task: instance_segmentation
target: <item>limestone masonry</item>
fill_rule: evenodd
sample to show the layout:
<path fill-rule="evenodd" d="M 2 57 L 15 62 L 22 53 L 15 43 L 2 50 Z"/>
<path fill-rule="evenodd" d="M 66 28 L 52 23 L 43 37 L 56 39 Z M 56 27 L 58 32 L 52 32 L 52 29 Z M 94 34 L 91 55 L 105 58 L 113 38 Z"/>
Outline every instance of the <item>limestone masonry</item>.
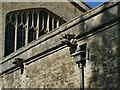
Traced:
<path fill-rule="evenodd" d="M 1 75 L 0 79 L 2 88 L 80 88 L 80 70 L 74 61 L 70 54 L 68 46 L 62 44 L 60 38 L 65 34 L 74 34 L 77 38 L 77 44 L 81 45 L 86 44 L 89 51 L 89 60 L 86 60 L 85 75 L 85 88 L 120 88 L 120 54 L 119 56 L 120 48 L 120 2 L 112 2 L 106 3 L 93 9 L 91 9 L 85 4 L 81 2 L 80 4 L 69 2 L 1 2 L 0 5 L 0 42 L 0 51 L 1 49 L 0 58 L 0 70 Z M 13 64 L 16 58 L 20 58 L 23 59 L 24 66 L 23 69 L 23 74 L 20 67 Z M 5 55 L 8 51 L 10 54 Z M 21 48 L 17 49 L 18 45 Z M 22 29 L 24 31 L 18 31 Z M 25 11 L 25 16 L 23 15 Z"/>

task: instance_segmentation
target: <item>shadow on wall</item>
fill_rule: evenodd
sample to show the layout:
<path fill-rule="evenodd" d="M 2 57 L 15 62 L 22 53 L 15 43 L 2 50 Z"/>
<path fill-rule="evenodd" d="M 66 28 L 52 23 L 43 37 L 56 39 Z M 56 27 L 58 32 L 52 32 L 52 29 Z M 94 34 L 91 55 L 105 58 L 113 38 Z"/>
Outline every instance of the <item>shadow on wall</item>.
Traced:
<path fill-rule="evenodd" d="M 105 10 L 101 15 L 97 16 L 94 17 L 89 20 L 88 20 L 84 22 L 80 25 L 80 30 L 89 30 L 97 31 L 96 33 L 92 33 L 90 37 L 84 40 L 87 40 L 88 46 L 91 56 L 91 57 L 90 61 L 87 61 L 92 63 L 90 69 L 91 70 L 86 72 L 88 72 L 92 71 L 92 75 L 87 77 L 90 77 L 88 81 L 88 88 L 118 88 L 120 83 L 119 82 L 120 78 L 118 76 L 118 72 L 119 74 L 120 72 L 119 67 L 120 69 L 119 63 L 120 65 L 120 60 L 118 63 L 119 56 L 118 58 L 118 53 L 120 48 L 118 48 L 119 46 L 118 42 L 120 37 L 120 32 L 118 30 L 118 21 L 117 23 L 118 18 L 116 21 L 111 20 L 110 22 L 111 18 L 116 17 L 119 12 L 117 13 L 114 11 L 119 10 L 116 6 L 112 11 L 110 10 Z M 107 24 L 97 27 L 98 25 L 104 23 L 103 22 Z M 105 8 L 107 4 L 102 7 Z M 81 31 L 83 32 L 85 31 Z M 120 27 L 120 24 L 119 25 Z M 119 69 L 119 72 L 118 71 Z"/>
<path fill-rule="evenodd" d="M 117 63 L 117 66 L 118 66 L 118 85 L 119 85 L 119 87 L 118 88 L 120 88 L 120 82 L 119 81 L 120 81 L 120 77 L 119 77 L 120 76 L 120 44 L 118 44 L 118 63 Z M 120 41 L 120 31 L 118 31 L 118 41 Z M 118 15 L 120 15 L 120 5 L 118 6 Z M 118 29 L 120 29 L 120 24 L 118 25 Z M 119 43 L 119 42 L 118 42 Z"/>

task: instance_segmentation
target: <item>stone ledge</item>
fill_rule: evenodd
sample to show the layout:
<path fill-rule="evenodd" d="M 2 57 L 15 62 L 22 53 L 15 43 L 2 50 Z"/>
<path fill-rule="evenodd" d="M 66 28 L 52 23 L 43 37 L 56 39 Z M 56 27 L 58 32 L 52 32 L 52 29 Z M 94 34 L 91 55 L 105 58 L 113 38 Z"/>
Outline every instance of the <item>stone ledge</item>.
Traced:
<path fill-rule="evenodd" d="M 23 56 L 25 60 L 31 60 L 32 58 L 33 57 L 38 56 L 42 54 L 46 54 L 46 51 L 48 51 L 52 49 L 53 48 L 59 48 L 61 44 L 60 40 L 59 40 L 62 35 L 66 33 L 69 33 L 79 35 L 83 34 L 87 32 L 89 32 L 95 28 L 96 27 L 98 27 L 109 22 L 110 21 L 117 19 L 119 17 L 119 13 L 118 15 L 117 11 L 114 11 L 114 15 L 115 14 L 117 15 L 112 18 L 111 18 L 107 21 L 100 23 L 99 21 L 100 19 L 89 26 L 88 26 L 87 30 L 83 28 L 82 27 L 80 31 L 78 27 L 79 24 L 83 26 L 82 24 L 85 23 L 86 25 L 90 23 L 92 20 L 96 20 L 94 19 L 97 18 L 101 17 L 101 15 L 105 12 L 110 10 L 105 9 L 104 11 L 103 9 L 101 8 L 105 6 L 104 5 L 100 7 L 92 10 L 90 11 L 92 12 L 88 12 L 85 14 L 72 20 L 58 28 L 51 32 L 47 34 L 42 36 L 42 37 L 37 40 L 36 40 L 28 45 L 29 46 L 26 46 L 18 50 L 17 52 L 13 53 L 10 55 L 2 59 L 4 60 L 0 63 L 3 67 L 2 70 L 3 72 L 7 71 L 11 69 L 13 69 L 14 65 L 12 64 L 12 60 L 13 61 L 15 57 L 19 57 L 23 58 Z M 107 5 L 110 9 L 115 6 L 116 6 L 116 8 L 113 8 L 112 12 L 115 9 L 116 10 L 117 6 L 115 5 L 120 4 L 120 3 L 116 3 L 108 5 Z M 98 24 L 95 27 L 95 25 L 97 22 Z M 97 11 L 96 9 L 97 9 L 99 10 Z M 97 17 L 93 17 L 94 16 L 95 16 Z M 77 30 L 76 28 L 77 26 Z"/>

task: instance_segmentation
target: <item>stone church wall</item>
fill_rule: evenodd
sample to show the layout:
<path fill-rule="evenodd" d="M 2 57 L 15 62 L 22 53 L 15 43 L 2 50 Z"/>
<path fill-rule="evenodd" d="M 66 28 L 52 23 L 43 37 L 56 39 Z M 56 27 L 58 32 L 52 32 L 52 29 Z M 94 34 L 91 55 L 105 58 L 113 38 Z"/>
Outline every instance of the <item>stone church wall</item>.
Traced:
<path fill-rule="evenodd" d="M 119 31 L 120 25 L 120 2 L 115 2 L 117 3 L 108 3 L 98 7 L 78 17 L 77 17 L 58 28 L 54 31 L 42 37 L 27 47 L 25 47 L 21 49 L 17 52 L 5 58 L 1 64 L 3 68 L 2 69 L 3 72 L 2 75 L 3 88 L 16 88 L 20 87 L 25 88 L 79 88 L 80 79 L 79 78 L 79 69 L 75 63 L 74 62 L 69 52 L 69 48 L 66 46 L 62 45 L 60 39 L 65 33 L 74 34 L 78 37 L 78 44 L 82 45 L 82 44 L 86 43 L 89 50 L 90 59 L 86 61 L 85 74 L 85 87 L 88 88 L 120 88 L 119 85 L 120 78 L 119 77 L 120 72 L 119 71 L 119 62 L 120 64 L 119 57 L 119 47 L 120 49 L 119 41 L 120 35 Z M 21 76 L 20 72 L 20 69 L 19 69 L 12 64 L 15 58 L 19 58 L 18 57 L 24 59 L 25 69 L 24 68 L 24 72 Z"/>

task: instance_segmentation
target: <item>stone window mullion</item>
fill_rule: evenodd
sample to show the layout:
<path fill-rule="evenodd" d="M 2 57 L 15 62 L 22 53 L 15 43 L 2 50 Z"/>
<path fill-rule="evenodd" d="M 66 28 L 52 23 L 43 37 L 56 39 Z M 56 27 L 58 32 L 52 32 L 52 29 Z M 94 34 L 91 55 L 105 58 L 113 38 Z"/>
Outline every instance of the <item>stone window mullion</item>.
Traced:
<path fill-rule="evenodd" d="M 23 13 L 21 13 L 21 24 L 23 24 Z"/>
<path fill-rule="evenodd" d="M 16 17 L 15 30 L 15 41 L 14 45 L 15 43 L 14 51 L 18 50 L 17 49 L 17 35 L 18 23 L 18 13 L 16 13 Z"/>
<path fill-rule="evenodd" d="M 57 29 L 59 27 L 59 23 L 60 23 L 58 19 L 57 21 Z"/>
<path fill-rule="evenodd" d="M 42 14 L 42 28 L 43 30 L 45 25 L 44 24 L 44 14 Z"/>
<path fill-rule="evenodd" d="M 34 27 L 34 12 L 32 12 L 32 26 L 30 27 Z"/>
<path fill-rule="evenodd" d="M 28 43 L 28 32 L 29 26 L 28 28 L 29 24 L 29 12 L 26 13 L 27 17 L 26 20 L 27 18 L 26 23 L 26 34 L 25 41 L 25 45 L 29 44 Z"/>
<path fill-rule="evenodd" d="M 36 35 L 36 39 L 38 39 L 39 35 L 39 12 L 37 12 L 37 23 L 36 30 L 37 28 Z"/>
<path fill-rule="evenodd" d="M 47 32 L 49 32 L 49 28 L 50 22 L 49 24 L 50 16 L 48 13 L 47 20 Z"/>

